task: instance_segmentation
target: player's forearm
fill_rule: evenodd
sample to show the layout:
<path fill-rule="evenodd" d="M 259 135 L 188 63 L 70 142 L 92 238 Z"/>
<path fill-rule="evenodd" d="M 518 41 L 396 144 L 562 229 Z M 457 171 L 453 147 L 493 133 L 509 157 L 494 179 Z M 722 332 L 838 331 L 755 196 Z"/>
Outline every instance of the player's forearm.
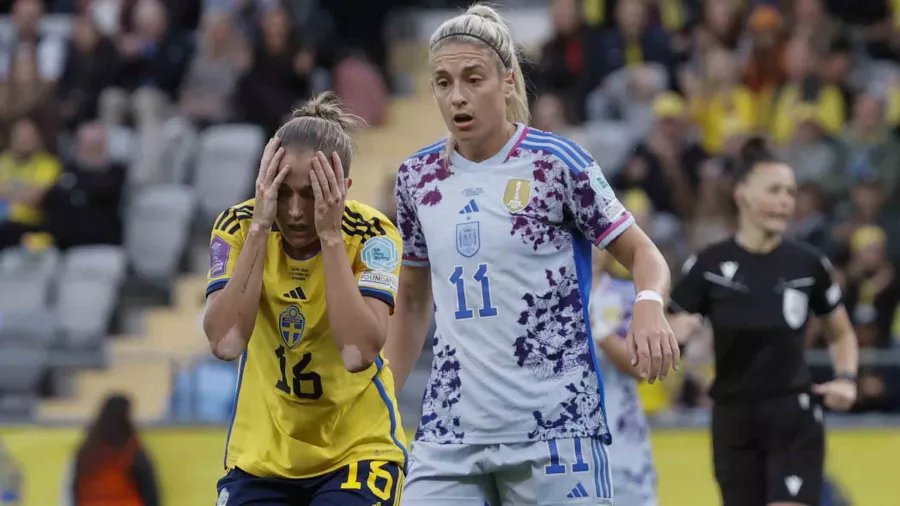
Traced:
<path fill-rule="evenodd" d="M 839 306 L 826 320 L 827 332 L 830 342 L 829 349 L 833 364 L 833 368 L 836 374 L 846 374 L 856 376 L 858 369 L 858 344 L 856 335 L 846 310 L 843 306 Z"/>
<path fill-rule="evenodd" d="M 632 265 L 630 269 L 634 282 L 636 293 L 648 290 L 660 294 L 666 301 L 669 296 L 671 277 L 668 265 L 658 248 L 651 242 L 647 241 L 647 244 L 642 244 L 635 248 Z"/>
<path fill-rule="evenodd" d="M 338 237 L 335 241 L 322 240 L 322 259 L 325 273 L 326 291 L 326 307 L 333 339 L 347 370 L 354 373 L 363 371 L 375 362 L 385 342 L 387 331 L 381 324 L 362 296 L 342 239 Z"/>
<path fill-rule="evenodd" d="M 643 381 L 637 368 L 631 365 L 631 360 L 629 356 L 624 342 L 620 341 L 618 337 L 614 335 L 610 335 L 600 340 L 598 344 L 613 364 L 619 371 L 632 377 L 639 381 Z"/>
<path fill-rule="evenodd" d="M 399 392 L 403 387 L 410 373 L 421 354 L 432 318 L 433 301 L 430 283 L 430 271 L 426 268 L 402 267 L 400 279 L 400 288 L 395 312 L 389 322 L 388 338 L 384 348 L 384 353 L 394 378 L 395 389 Z"/>
<path fill-rule="evenodd" d="M 250 228 L 231 276 L 225 287 L 215 297 L 210 299 L 204 319 L 204 329 L 209 341 L 211 351 L 217 357 L 224 360 L 235 360 L 244 352 L 254 329 L 262 287 L 262 276 L 265 262 L 267 231 L 253 223 Z"/>

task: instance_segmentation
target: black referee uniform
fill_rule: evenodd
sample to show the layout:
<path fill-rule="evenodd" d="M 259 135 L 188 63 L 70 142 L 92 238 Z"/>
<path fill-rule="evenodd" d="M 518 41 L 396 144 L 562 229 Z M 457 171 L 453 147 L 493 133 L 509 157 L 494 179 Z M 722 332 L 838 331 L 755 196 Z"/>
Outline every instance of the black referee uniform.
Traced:
<path fill-rule="evenodd" d="M 682 278 L 673 291 L 672 298 L 674 310 L 704 315 L 710 320 L 714 335 L 716 376 L 710 394 L 714 402 L 712 425 L 714 466 L 725 506 L 762 506 L 771 502 L 786 501 L 818 506 L 823 483 L 824 437 L 821 405 L 810 395 L 811 377 L 804 360 L 804 338 L 809 315 L 828 315 L 842 304 L 840 288 L 833 284 L 828 260 L 810 246 L 785 239 L 769 253 L 751 253 L 732 239 L 709 247 L 686 262 Z"/>

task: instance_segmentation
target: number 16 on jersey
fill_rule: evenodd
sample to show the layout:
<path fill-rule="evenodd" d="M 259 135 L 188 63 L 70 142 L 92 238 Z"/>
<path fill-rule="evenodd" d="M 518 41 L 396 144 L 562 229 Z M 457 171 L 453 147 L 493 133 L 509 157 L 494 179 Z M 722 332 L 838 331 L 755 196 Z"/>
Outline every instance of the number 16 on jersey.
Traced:
<path fill-rule="evenodd" d="M 481 307 L 478 311 L 478 317 L 492 317 L 497 315 L 497 309 L 492 303 L 491 294 L 491 290 L 488 264 L 482 263 L 478 267 L 473 276 L 473 280 L 481 285 Z M 466 292 L 466 281 L 464 268 L 461 266 L 456 266 L 453 273 L 449 278 L 449 282 L 455 286 L 457 294 L 457 309 L 454 314 L 455 318 L 458 320 L 470 319 L 474 317 L 474 311 L 468 307 Z"/>

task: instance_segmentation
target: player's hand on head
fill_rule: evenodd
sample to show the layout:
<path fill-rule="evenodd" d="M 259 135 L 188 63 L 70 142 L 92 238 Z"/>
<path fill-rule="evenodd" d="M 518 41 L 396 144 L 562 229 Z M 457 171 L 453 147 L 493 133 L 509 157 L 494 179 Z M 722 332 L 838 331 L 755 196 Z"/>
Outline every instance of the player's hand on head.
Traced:
<path fill-rule="evenodd" d="M 315 199 L 314 216 L 316 229 L 319 239 L 342 238 L 342 221 L 346 196 L 350 181 L 345 178 L 342 163 L 337 153 L 331 153 L 330 157 L 318 150 L 312 161 L 312 169 L 310 173 L 311 184 Z"/>
<path fill-rule="evenodd" d="M 843 411 L 849 410 L 855 404 L 857 397 L 857 386 L 856 382 L 849 379 L 837 379 L 821 384 L 813 385 L 812 391 L 816 394 L 822 395 L 826 406 L 831 409 Z"/>
<path fill-rule="evenodd" d="M 280 146 L 280 140 L 276 137 L 272 137 L 265 147 L 260 164 L 258 176 L 256 181 L 255 202 L 253 217 L 254 222 L 265 228 L 269 228 L 274 224 L 276 215 L 278 190 L 290 169 L 289 165 L 278 169 L 284 155 L 284 148 Z"/>
<path fill-rule="evenodd" d="M 656 379 L 665 380 L 670 368 L 677 370 L 680 362 L 680 352 L 676 338 L 667 320 L 662 304 L 652 300 L 637 301 L 633 308 L 633 319 L 627 338 L 627 346 L 633 365 L 642 377 L 650 383 L 654 383 Z"/>

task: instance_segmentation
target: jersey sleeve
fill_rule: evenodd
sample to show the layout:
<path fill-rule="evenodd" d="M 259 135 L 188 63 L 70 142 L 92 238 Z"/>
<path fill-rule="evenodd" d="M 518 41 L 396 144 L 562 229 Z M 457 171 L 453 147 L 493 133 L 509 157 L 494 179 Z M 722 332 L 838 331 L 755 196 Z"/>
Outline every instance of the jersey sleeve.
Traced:
<path fill-rule="evenodd" d="M 358 257 L 354 263 L 360 292 L 364 296 L 378 299 L 386 303 L 393 310 L 399 284 L 399 272 L 401 265 L 403 247 L 400 235 L 392 223 L 379 220 L 381 225 L 377 230 L 376 234 L 365 241 L 359 249 Z"/>
<path fill-rule="evenodd" d="M 408 181 L 410 169 L 405 163 L 399 168 L 395 191 L 395 195 L 397 211 L 397 224 L 402 238 L 403 254 L 402 263 L 407 266 L 418 267 L 425 267 L 429 265 L 427 246 L 421 224 L 419 220 L 415 201 Z"/>
<path fill-rule="evenodd" d="M 210 265 L 208 273 L 208 283 L 206 292 L 207 296 L 216 291 L 224 288 L 231 276 L 241 250 L 244 238 L 240 221 L 253 218 L 250 211 L 233 208 L 229 208 L 220 214 L 214 223 L 210 243 Z"/>
<path fill-rule="evenodd" d="M 708 314 L 708 299 L 707 286 L 703 278 L 703 269 L 697 255 L 693 255 L 683 263 L 682 274 L 671 295 L 671 309 L 676 312 L 684 312 L 704 315 Z"/>
<path fill-rule="evenodd" d="M 842 291 L 839 285 L 834 281 L 833 268 L 829 260 L 825 257 L 821 256 L 817 265 L 814 278 L 815 279 L 810 299 L 810 307 L 816 315 L 822 316 L 830 314 L 843 303 Z"/>
<path fill-rule="evenodd" d="M 580 147 L 575 153 L 581 152 L 578 158 L 562 162 L 563 178 L 565 184 L 564 204 L 568 212 L 573 218 L 578 230 L 597 247 L 605 248 L 633 224 L 634 220 L 617 198 L 611 186 L 592 157 Z M 585 164 L 575 163 L 579 160 L 585 160 Z M 573 151 L 578 146 L 572 146 Z"/>

